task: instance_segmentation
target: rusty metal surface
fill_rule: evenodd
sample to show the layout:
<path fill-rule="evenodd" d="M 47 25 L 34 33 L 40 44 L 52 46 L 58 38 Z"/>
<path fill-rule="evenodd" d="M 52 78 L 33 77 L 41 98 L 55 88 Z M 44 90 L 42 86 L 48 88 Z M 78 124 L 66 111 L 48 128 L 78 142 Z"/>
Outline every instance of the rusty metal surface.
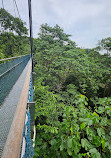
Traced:
<path fill-rule="evenodd" d="M 18 157 L 19 158 L 19 154 L 20 150 L 21 140 L 25 114 L 25 108 L 27 101 L 28 91 L 30 79 L 31 67 L 31 62 L 30 60 L 19 78 L 8 96 L 5 101 L 4 104 L 0 110 L 0 158 L 2 154 L 2 157 L 5 158 L 14 158 Z"/>

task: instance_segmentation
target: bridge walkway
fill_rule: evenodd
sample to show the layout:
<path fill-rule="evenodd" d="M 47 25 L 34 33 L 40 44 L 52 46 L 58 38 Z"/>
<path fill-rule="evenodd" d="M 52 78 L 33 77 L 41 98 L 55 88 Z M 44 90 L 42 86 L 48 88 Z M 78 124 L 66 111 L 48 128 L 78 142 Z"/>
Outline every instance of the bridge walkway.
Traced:
<path fill-rule="evenodd" d="M 30 59 L 20 76 L 11 90 L 9 94 L 6 98 L 2 105 L 1 107 L 0 105 L 0 157 L 2 156 L 6 142 L 7 142 L 7 139 L 10 132 L 13 120 L 14 119 L 18 104 L 19 104 L 20 100 L 20 99 L 24 85 L 24 84 L 28 84 L 24 81 L 26 81 L 26 77 L 29 70 L 30 68 L 31 70 L 31 61 Z M 29 77 L 30 79 L 30 75 L 31 71 L 30 69 Z M 23 130 L 22 128 L 21 132 L 22 134 L 22 130 Z M 11 148 L 7 149 L 10 150 L 10 149 Z M 25 113 L 24 116 L 25 118 Z M 13 135 L 11 136 L 13 137 Z M 13 138 L 12 139 L 13 142 Z M 3 157 L 5 157 L 4 155 Z M 27 101 L 27 98 L 26 99 Z M 14 158 L 14 155 L 13 156 Z"/>

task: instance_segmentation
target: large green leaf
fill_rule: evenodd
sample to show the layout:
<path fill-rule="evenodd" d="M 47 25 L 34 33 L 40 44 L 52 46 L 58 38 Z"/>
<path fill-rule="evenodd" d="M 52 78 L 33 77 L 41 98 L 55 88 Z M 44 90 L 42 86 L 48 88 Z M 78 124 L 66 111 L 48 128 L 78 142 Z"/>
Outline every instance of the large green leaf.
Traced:
<path fill-rule="evenodd" d="M 90 149 L 89 152 L 91 153 L 91 157 L 94 158 L 101 158 L 101 156 L 99 152 L 98 152 L 96 148 L 92 148 L 94 149 Z"/>
<path fill-rule="evenodd" d="M 98 147 L 101 145 L 101 140 L 99 136 L 95 136 L 93 139 L 93 144 L 97 145 L 95 146 Z"/>
<path fill-rule="evenodd" d="M 85 148 L 86 151 L 93 148 L 93 146 L 86 138 L 82 138 L 81 140 L 81 144 L 83 148 Z"/>
<path fill-rule="evenodd" d="M 103 128 L 97 128 L 97 132 L 100 137 L 103 136 L 101 137 L 105 138 L 105 132 Z"/>
<path fill-rule="evenodd" d="M 85 123 L 84 121 L 81 125 L 80 123 L 80 126 L 81 130 L 85 128 Z"/>
<path fill-rule="evenodd" d="M 72 148 L 72 137 L 68 137 L 67 142 L 67 144 L 68 148 Z"/>

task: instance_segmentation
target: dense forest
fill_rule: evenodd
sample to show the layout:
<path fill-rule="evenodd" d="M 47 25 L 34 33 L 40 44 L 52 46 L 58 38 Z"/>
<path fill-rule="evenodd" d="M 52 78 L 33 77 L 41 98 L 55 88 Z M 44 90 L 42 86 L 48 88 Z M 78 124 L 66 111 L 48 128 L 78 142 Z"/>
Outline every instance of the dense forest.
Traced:
<path fill-rule="evenodd" d="M 101 41 L 96 49 L 82 49 L 76 46 L 76 43 L 70 40 L 70 35 L 65 34 L 63 30 L 57 24 L 55 27 L 51 27 L 46 24 L 41 26 L 41 29 L 39 34 L 39 38 L 34 40 L 36 50 L 34 58 L 36 76 L 35 74 L 35 90 L 36 112 L 35 114 L 37 133 L 35 152 L 35 157 L 56 158 L 67 158 L 71 157 L 76 158 L 90 158 L 88 157 L 97 158 L 111 158 L 111 59 L 109 53 L 111 46 L 111 42 L 107 47 L 106 40 L 108 44 L 108 38 Z M 104 47 L 107 51 L 107 54 L 103 55 L 99 54 L 96 50 Z"/>
<path fill-rule="evenodd" d="M 57 25 L 52 27 L 47 24 L 42 24 L 40 30 L 39 37 L 36 39 L 34 39 L 34 46 L 35 50 L 34 59 L 34 79 L 35 91 L 34 98 L 36 103 L 35 107 L 36 141 L 35 149 L 34 154 L 34 158 L 96 158 L 111 158 L 111 59 L 110 55 L 111 45 L 111 38 L 109 37 L 98 42 L 97 48 L 91 49 L 83 49 L 77 46 L 75 42 L 70 39 L 70 35 L 66 34 L 62 28 Z M 23 54 L 29 53 L 29 40 L 27 35 L 26 37 L 27 31 L 22 33 L 24 34 L 19 34 L 14 27 L 14 30 L 6 22 L 6 18 L 3 17 L 4 21 L 2 19 L 2 26 L 5 31 L 0 33 L 0 52 L 1 58 Z M 107 54 L 102 55 L 98 52 L 103 49 L 107 51 Z M 11 25 L 14 24 L 14 20 L 12 20 Z M 5 10 L 0 10 L 1 14 Z"/>

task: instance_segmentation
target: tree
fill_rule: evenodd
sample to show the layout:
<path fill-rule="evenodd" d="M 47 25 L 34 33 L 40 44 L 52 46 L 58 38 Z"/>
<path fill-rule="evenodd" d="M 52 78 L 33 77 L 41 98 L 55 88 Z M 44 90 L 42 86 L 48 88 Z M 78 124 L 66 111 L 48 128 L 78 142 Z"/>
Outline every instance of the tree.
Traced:
<path fill-rule="evenodd" d="M 15 18 L 9 13 L 4 9 L 1 8 L 0 11 L 0 16 L 1 26 L 3 30 L 4 28 L 4 31 L 9 31 L 13 32 L 13 31 L 17 33 L 19 35 L 26 35 L 28 33 L 28 29 L 25 27 L 26 23 L 22 22 L 22 20 L 18 18 Z"/>
<path fill-rule="evenodd" d="M 107 37 L 109 38 L 102 39 L 98 44 L 98 45 L 101 50 L 105 49 L 105 51 L 106 49 L 108 56 L 111 50 L 111 37 Z"/>
<path fill-rule="evenodd" d="M 59 42 L 61 46 L 64 45 L 71 45 L 75 47 L 76 46 L 75 42 L 72 42 L 69 38 L 71 35 L 66 34 L 62 28 L 59 27 L 61 26 L 56 25 L 53 27 L 48 26 L 48 24 L 42 24 L 40 30 L 39 37 L 40 39 L 48 41 L 50 44 L 57 42 Z"/>
<path fill-rule="evenodd" d="M 18 18 L 13 17 L 13 16 L 4 9 L 1 8 L 0 11 L 0 15 L 1 29 L 2 27 L 0 34 L 0 47 L 1 47 L 0 49 L 2 54 L 4 54 L 4 57 L 13 56 L 18 54 L 22 54 L 26 53 L 25 54 L 29 52 L 29 39 L 27 38 L 29 37 L 23 36 L 28 34 L 28 29 L 25 27 L 26 23 L 22 22 L 22 20 Z M 27 50 L 28 52 L 24 52 Z M 27 49 L 26 47 L 27 45 Z"/>

